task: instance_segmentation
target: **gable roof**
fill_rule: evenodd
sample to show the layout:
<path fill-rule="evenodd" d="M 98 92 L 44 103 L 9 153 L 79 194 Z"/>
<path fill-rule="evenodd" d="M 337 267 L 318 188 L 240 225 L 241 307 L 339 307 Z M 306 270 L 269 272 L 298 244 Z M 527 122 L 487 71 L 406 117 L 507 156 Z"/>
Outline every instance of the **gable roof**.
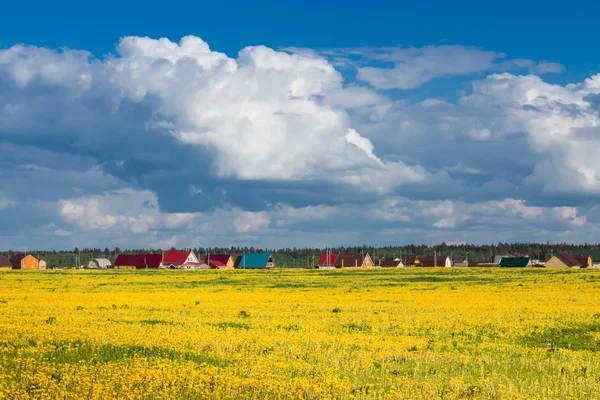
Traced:
<path fill-rule="evenodd" d="M 592 250 L 585 249 L 581 250 L 576 250 L 575 252 L 576 256 L 591 256 L 593 261 L 593 262 L 600 261 L 600 250 Z"/>
<path fill-rule="evenodd" d="M 337 257 L 335 267 L 353 267 L 357 266 L 359 267 L 363 265 L 364 261 L 366 255 L 358 253 L 353 254 L 339 254 Z"/>
<path fill-rule="evenodd" d="M 420 265 L 423 266 L 437 266 L 444 266 L 446 262 L 446 260 L 450 257 L 441 255 L 437 255 L 437 256 L 428 256 L 420 257 Z"/>
<path fill-rule="evenodd" d="M 238 268 L 266 268 L 268 263 L 272 260 L 270 253 L 245 253 L 240 259 L 239 263 Z"/>
<path fill-rule="evenodd" d="M 574 256 L 575 259 L 579 262 L 581 267 L 584 268 L 592 267 L 592 265 L 589 265 L 589 258 L 592 256 Z"/>
<path fill-rule="evenodd" d="M 338 254 L 330 253 L 322 253 L 320 256 L 317 264 L 319 265 L 334 266 L 336 265 L 337 257 L 338 259 Z"/>
<path fill-rule="evenodd" d="M 187 259 L 192 251 L 190 250 L 169 250 L 164 253 L 164 256 L 162 262 L 165 264 L 183 264 Z"/>
<path fill-rule="evenodd" d="M 240 263 L 242 258 L 242 256 L 237 256 L 234 263 L 234 268 L 239 268 Z"/>
<path fill-rule="evenodd" d="M 19 262 L 28 255 L 32 255 L 33 257 L 37 259 L 38 258 L 34 255 L 30 253 L 17 253 L 10 257 L 10 261 L 11 263 L 15 262 Z"/>
<path fill-rule="evenodd" d="M 402 261 L 405 265 L 414 265 L 416 262 L 418 258 L 418 255 L 410 254 L 406 255 L 403 255 L 400 257 Z"/>
<path fill-rule="evenodd" d="M 528 257 L 503 257 L 499 264 L 499 266 L 504 267 L 525 267 L 529 264 L 530 258 Z"/>
<path fill-rule="evenodd" d="M 8 258 L 4 256 L 0 256 L 0 267 L 11 267 L 12 269 L 12 264 Z"/>
<path fill-rule="evenodd" d="M 109 267 L 111 266 L 111 262 L 107 259 L 105 258 L 95 258 L 94 260 L 99 267 Z"/>
<path fill-rule="evenodd" d="M 161 263 L 162 259 L 162 254 L 120 254 L 116 259 L 114 265 L 117 266 L 133 266 L 137 268 L 146 268 L 144 267 L 158 268 Z"/>
<path fill-rule="evenodd" d="M 577 260 L 573 254 L 569 252 L 560 252 L 557 254 L 557 258 L 558 257 L 569 266 L 572 267 L 581 267 L 581 263 Z M 587 266 L 587 261 L 585 263 Z"/>
<path fill-rule="evenodd" d="M 207 255 L 204 259 L 204 263 L 218 268 L 225 267 L 227 266 L 227 263 L 231 257 L 231 255 L 229 254 L 207 254 Z"/>
<path fill-rule="evenodd" d="M 402 261 L 398 260 L 394 260 L 393 258 L 383 258 L 379 260 L 378 261 L 375 265 L 377 265 L 383 267 L 396 267 L 400 265 Z"/>

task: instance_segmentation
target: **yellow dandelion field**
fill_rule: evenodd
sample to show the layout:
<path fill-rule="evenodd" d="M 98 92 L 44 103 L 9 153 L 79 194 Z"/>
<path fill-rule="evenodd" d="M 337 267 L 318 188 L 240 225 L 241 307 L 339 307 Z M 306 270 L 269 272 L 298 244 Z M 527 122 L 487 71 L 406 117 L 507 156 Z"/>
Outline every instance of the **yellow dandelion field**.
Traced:
<path fill-rule="evenodd" d="M 0 398 L 13 399 L 140 399 L 239 399 L 243 398 L 362 399 L 372 398 L 449 399 L 473 398 L 492 399 L 600 399 L 600 270 L 554 271 L 539 269 L 406 269 L 230 271 L 81 271 L 7 272 L 0 275 Z"/>

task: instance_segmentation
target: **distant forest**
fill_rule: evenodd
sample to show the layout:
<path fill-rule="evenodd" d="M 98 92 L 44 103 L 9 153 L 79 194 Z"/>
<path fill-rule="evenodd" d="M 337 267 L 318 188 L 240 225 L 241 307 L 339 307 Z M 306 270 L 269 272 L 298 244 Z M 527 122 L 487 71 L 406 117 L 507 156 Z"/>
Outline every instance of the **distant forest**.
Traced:
<path fill-rule="evenodd" d="M 434 255 L 434 251 L 439 255 L 450 256 L 454 259 L 463 259 L 489 261 L 493 255 L 526 254 L 535 259 L 547 260 L 560 251 L 572 251 L 576 253 L 600 249 L 600 244 L 588 244 L 576 245 L 564 243 L 560 244 L 542 243 L 501 243 L 486 245 L 474 245 L 470 244 L 452 245 L 442 243 L 434 246 L 422 245 L 414 245 L 375 247 L 369 246 L 328 248 L 331 253 L 369 253 L 373 259 L 396 257 L 405 254 L 416 254 L 421 256 Z M 229 253 L 236 257 L 246 252 L 269 252 L 273 254 L 274 260 L 278 267 L 301 268 L 316 264 L 320 254 L 327 250 L 323 248 L 294 248 L 266 249 L 254 247 L 204 248 L 192 248 L 200 260 L 207 254 Z M 118 254 L 149 253 L 162 253 L 162 249 L 121 249 L 117 247 L 112 249 L 89 248 L 81 249 L 76 248 L 70 251 L 27 250 L 39 258 L 46 260 L 50 268 L 62 266 L 67 267 L 76 266 L 78 256 L 80 261 L 79 265 L 87 266 L 90 260 L 94 258 L 108 258 L 112 264 Z M 8 257 L 12 255 L 24 251 L 15 249 L 0 253 Z"/>

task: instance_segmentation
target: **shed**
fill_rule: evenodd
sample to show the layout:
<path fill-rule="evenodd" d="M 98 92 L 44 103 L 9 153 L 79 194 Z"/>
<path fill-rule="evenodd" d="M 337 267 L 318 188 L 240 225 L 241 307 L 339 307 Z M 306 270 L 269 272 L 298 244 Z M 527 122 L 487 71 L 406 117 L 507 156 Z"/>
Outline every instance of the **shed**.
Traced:
<path fill-rule="evenodd" d="M 531 262 L 529 257 L 503 257 L 499 264 L 500 267 L 526 267 L 531 265 Z"/>
<path fill-rule="evenodd" d="M 38 267 L 39 270 L 43 270 L 47 269 L 47 262 L 44 260 L 39 260 Z"/>
<path fill-rule="evenodd" d="M 104 258 L 96 258 L 89 262 L 88 267 L 91 268 L 100 268 L 102 269 L 111 268 L 112 266 L 111 262 L 108 259 Z"/>
<path fill-rule="evenodd" d="M 334 253 L 322 253 L 320 256 L 317 264 L 319 268 L 335 268 L 336 266 L 337 259 L 339 255 Z"/>
<path fill-rule="evenodd" d="M 272 257 L 270 253 L 247 253 L 239 258 L 239 264 L 236 259 L 237 268 L 244 269 L 267 269 L 276 268 Z"/>
<path fill-rule="evenodd" d="M 203 263 L 207 265 L 211 268 L 222 269 L 230 269 L 234 268 L 234 260 L 230 254 L 208 254 L 205 258 Z"/>
<path fill-rule="evenodd" d="M 157 268 L 161 265 L 162 259 L 162 254 L 120 254 L 116 259 L 114 264 L 115 268 L 122 269 L 136 269 Z"/>
<path fill-rule="evenodd" d="M 420 258 L 420 266 L 425 267 L 435 267 L 433 266 L 442 267 L 452 267 L 452 261 L 449 256 L 437 255 L 438 256 L 425 256 Z"/>
<path fill-rule="evenodd" d="M 10 261 L 14 269 L 31 270 L 35 270 L 39 269 L 39 259 L 31 254 L 21 253 L 17 253 L 10 258 Z"/>
<path fill-rule="evenodd" d="M 0 270 L 11 270 L 13 267 L 12 263 L 10 261 L 7 257 L 3 256 L 0 256 Z"/>
<path fill-rule="evenodd" d="M 456 259 L 458 260 L 452 260 L 452 266 L 459 267 L 468 267 L 469 265 L 469 264 L 468 260 Z"/>
<path fill-rule="evenodd" d="M 577 260 L 575 256 L 571 253 L 567 252 L 560 252 L 555 255 L 546 262 L 545 266 L 552 269 L 563 268 L 580 268 L 582 265 L 579 260 Z"/>

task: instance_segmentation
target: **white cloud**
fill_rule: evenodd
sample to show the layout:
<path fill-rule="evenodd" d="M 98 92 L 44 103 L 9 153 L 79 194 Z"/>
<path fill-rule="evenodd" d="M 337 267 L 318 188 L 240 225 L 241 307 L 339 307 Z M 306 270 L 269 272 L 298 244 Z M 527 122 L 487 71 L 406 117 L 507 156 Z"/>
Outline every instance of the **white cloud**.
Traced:
<path fill-rule="evenodd" d="M 504 57 L 504 55 L 491 51 L 487 51 L 471 47 L 448 45 L 441 46 L 426 46 L 419 48 L 389 48 L 367 53 L 368 58 L 394 63 L 393 68 L 371 67 L 362 67 L 358 69 L 358 79 L 368 82 L 373 86 L 380 89 L 415 89 L 436 78 L 445 76 L 464 75 L 476 73 L 491 69 L 495 61 Z"/>
<path fill-rule="evenodd" d="M 143 104 L 152 110 L 143 125 L 149 131 L 137 140 L 146 140 L 166 131 L 177 141 L 187 146 L 186 156 L 197 157 L 197 149 L 211 155 L 213 174 L 219 177 L 246 180 L 323 180 L 339 182 L 339 171 L 354 178 L 340 180 L 353 185 L 358 174 L 372 174 L 369 180 L 383 179 L 386 186 L 395 187 L 415 174 L 426 175 L 424 168 L 416 169 L 401 162 L 389 164 L 375 156 L 372 144 L 351 127 L 348 109 L 382 104 L 388 100 L 365 88 L 344 87 L 342 75 L 326 60 L 312 55 L 290 54 L 261 46 L 244 48 L 235 59 L 214 51 L 200 38 L 189 36 L 176 43 L 167 40 L 133 37 L 122 38 L 117 47 L 118 56 L 95 60 L 86 52 L 64 49 L 59 52 L 36 47 L 16 46 L 0 51 L 0 71 L 5 70 L 16 86 L 13 92 L 42 90 L 44 85 L 66 90 L 57 92 L 58 97 L 41 105 L 34 103 L 35 97 L 20 96 L 20 100 L 0 105 L 0 125 L 39 132 L 49 128 L 34 125 L 40 118 L 32 119 L 29 112 L 36 107 L 57 107 L 48 117 L 59 130 L 67 130 L 81 146 L 105 144 L 110 135 L 119 135 L 118 129 L 97 132 L 89 118 L 103 119 L 101 115 L 93 115 L 94 111 L 108 113 L 108 120 L 125 117 L 128 102 Z M 123 123 L 117 119 L 114 126 L 122 127 Z M 95 110 L 86 108 L 94 102 Z M 121 141 L 121 146 L 127 146 L 129 141 Z"/>
<path fill-rule="evenodd" d="M 263 211 L 257 212 L 253 212 L 241 211 L 235 218 L 232 222 L 231 225 L 235 232 L 240 233 L 256 232 L 261 230 L 267 228 L 271 222 L 271 220 L 267 213 Z"/>
<path fill-rule="evenodd" d="M 492 231 L 496 227 L 516 226 L 521 228 L 524 224 L 539 227 L 558 229 L 573 229 L 583 227 L 587 221 L 586 216 L 580 216 L 577 207 L 548 207 L 530 206 L 524 200 L 508 198 L 501 200 L 494 200 L 472 203 L 466 203 L 462 201 L 439 200 L 431 201 L 417 201 L 399 197 L 391 197 L 384 200 L 368 211 L 368 216 L 375 220 L 400 223 L 400 227 L 409 225 L 442 229 L 454 229 L 472 226 L 485 226 Z"/>
<path fill-rule="evenodd" d="M 0 197 L 0 211 L 5 210 L 17 204 L 16 202 L 5 197 Z"/>

